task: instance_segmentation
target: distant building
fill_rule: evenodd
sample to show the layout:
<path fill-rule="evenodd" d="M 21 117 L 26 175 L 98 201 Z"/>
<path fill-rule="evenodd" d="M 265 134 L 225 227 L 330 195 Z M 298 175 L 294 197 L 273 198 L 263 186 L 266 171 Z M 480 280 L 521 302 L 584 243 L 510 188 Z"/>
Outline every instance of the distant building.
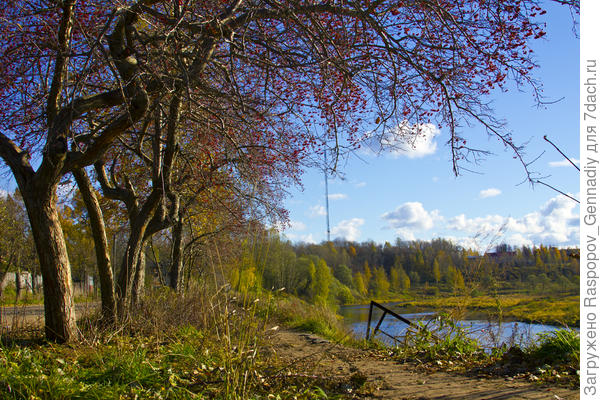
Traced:
<path fill-rule="evenodd" d="M 18 273 L 14 272 L 10 272 L 5 275 L 4 279 L 1 283 L 2 290 L 3 288 L 4 290 L 7 286 L 12 285 L 16 288 L 27 291 L 27 292 L 31 292 L 34 284 L 36 289 L 42 287 L 42 277 L 39 275 L 35 277 L 35 282 L 33 282 L 32 277 L 30 272 L 22 272 Z"/>
<path fill-rule="evenodd" d="M 516 256 L 517 253 L 514 251 L 503 251 L 499 252 L 495 251 L 497 252 L 488 252 L 484 255 L 492 259 L 496 259 L 504 257 L 512 257 Z"/>

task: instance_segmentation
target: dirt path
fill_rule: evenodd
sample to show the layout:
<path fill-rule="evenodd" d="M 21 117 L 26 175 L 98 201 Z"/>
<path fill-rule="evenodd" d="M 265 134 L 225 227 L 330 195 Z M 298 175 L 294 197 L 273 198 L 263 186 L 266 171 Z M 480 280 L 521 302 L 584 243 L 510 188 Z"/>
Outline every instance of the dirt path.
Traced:
<path fill-rule="evenodd" d="M 421 400 L 432 399 L 463 400 L 538 399 L 542 400 L 579 399 L 579 392 L 575 390 L 537 385 L 519 381 L 509 381 L 502 379 L 480 379 L 442 372 L 424 373 L 415 371 L 413 366 L 379 358 L 365 351 L 349 348 L 334 344 L 314 335 L 282 330 L 276 333 L 272 340 L 272 350 L 281 361 L 294 365 L 296 369 L 310 375 L 344 379 L 354 376 L 367 378 L 366 384 L 374 388 L 373 395 L 367 398 L 403 400 L 408 398 Z"/>
<path fill-rule="evenodd" d="M 44 323 L 44 308 L 43 304 L 38 304 L 34 305 L 28 305 L 8 306 L 0 307 L 1 322 L 0 327 L 1 328 L 43 327 Z M 76 303 L 75 308 L 76 314 L 78 318 L 99 308 L 100 303 L 96 302 L 85 302 L 83 303 Z"/>

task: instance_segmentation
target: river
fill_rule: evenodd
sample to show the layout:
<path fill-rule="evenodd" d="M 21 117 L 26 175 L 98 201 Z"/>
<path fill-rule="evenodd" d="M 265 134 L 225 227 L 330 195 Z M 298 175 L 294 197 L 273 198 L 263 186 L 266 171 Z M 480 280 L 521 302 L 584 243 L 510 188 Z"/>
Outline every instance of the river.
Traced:
<path fill-rule="evenodd" d="M 504 343 L 509 346 L 514 345 L 526 346 L 538 338 L 539 334 L 550 332 L 562 328 L 556 326 L 516 321 L 506 321 L 500 324 L 489 319 L 485 313 L 469 312 L 457 324 L 465 328 L 470 337 L 478 340 L 484 348 L 496 347 Z M 338 313 L 344 317 L 344 322 L 358 338 L 364 338 L 366 333 L 369 309 L 369 305 L 351 305 L 341 307 Z M 437 315 L 436 311 L 413 307 L 402 307 L 395 303 L 383 303 L 386 307 L 413 322 L 422 321 L 435 331 L 436 324 L 435 319 Z M 408 325 L 387 314 L 379 329 L 395 337 L 402 337 L 406 331 Z M 371 325 L 371 330 L 375 327 L 382 313 L 378 308 L 374 308 Z M 376 337 L 385 343 L 393 345 L 394 341 L 379 332 Z"/>

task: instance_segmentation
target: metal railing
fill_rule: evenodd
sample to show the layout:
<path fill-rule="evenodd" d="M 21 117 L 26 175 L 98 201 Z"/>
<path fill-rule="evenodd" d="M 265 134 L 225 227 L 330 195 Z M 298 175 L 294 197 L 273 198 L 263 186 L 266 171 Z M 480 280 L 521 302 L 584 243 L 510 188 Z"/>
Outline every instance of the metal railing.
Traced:
<path fill-rule="evenodd" d="M 422 329 L 421 327 L 415 324 L 409 320 L 391 310 L 384 306 L 374 301 L 371 301 L 369 311 L 368 322 L 367 326 L 366 339 L 367 341 L 377 333 L 378 331 L 391 338 L 392 340 L 397 341 L 397 338 L 384 331 L 380 329 L 380 327 L 386 315 L 390 315 L 403 322 L 409 325 L 418 329 Z M 375 307 L 380 308 L 383 312 L 371 335 L 371 322 L 373 314 L 373 308 Z"/>

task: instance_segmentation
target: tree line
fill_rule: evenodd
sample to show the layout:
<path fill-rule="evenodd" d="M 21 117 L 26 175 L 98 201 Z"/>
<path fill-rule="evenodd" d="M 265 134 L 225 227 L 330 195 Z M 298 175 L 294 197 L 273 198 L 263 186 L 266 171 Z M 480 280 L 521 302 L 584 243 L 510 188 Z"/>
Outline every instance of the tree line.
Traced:
<path fill-rule="evenodd" d="M 399 239 L 393 245 L 388 242 L 382 245 L 372 242 L 357 243 L 340 240 L 318 244 L 296 244 L 283 240 L 273 231 L 264 236 L 264 242 L 253 245 L 266 254 L 256 255 L 251 263 L 248 258 L 239 261 L 233 282 L 242 287 L 258 283 L 266 290 L 284 290 L 313 302 L 325 302 L 343 304 L 373 298 L 383 299 L 409 293 L 420 293 L 426 295 L 437 295 L 440 291 L 476 295 L 503 292 L 520 292 L 544 294 L 575 293 L 579 287 L 579 248 L 559 248 L 541 245 L 532 247 L 527 246 L 513 247 L 503 244 L 484 254 L 456 245 L 446 239 L 437 239 L 430 241 L 403 241 Z"/>

